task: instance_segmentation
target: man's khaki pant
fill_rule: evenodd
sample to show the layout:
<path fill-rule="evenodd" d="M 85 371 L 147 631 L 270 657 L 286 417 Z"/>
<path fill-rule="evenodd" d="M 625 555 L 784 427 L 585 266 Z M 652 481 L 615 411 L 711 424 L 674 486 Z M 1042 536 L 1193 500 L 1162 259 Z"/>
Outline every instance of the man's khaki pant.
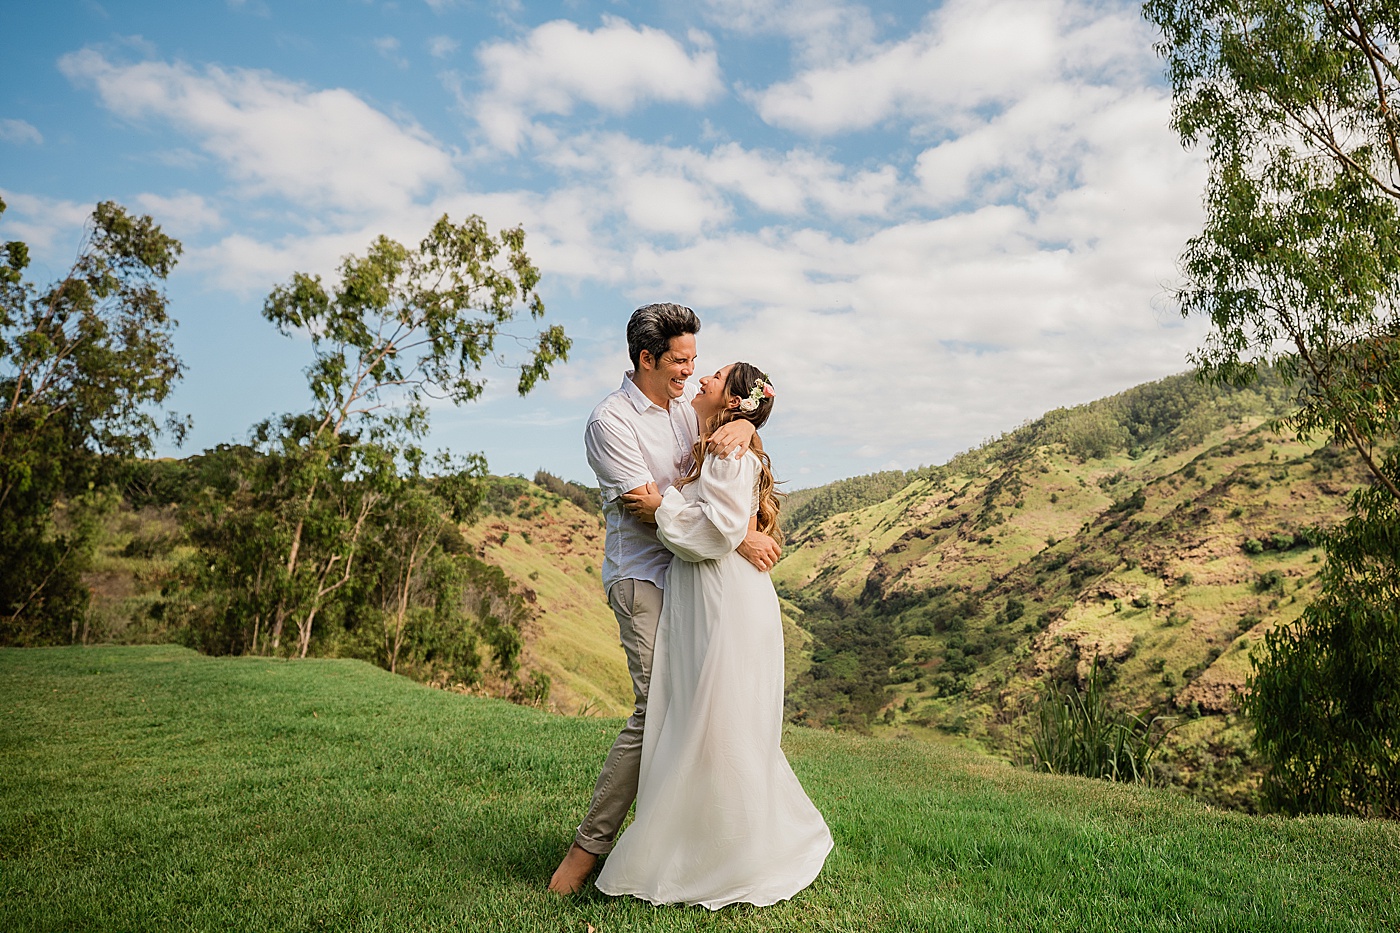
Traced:
<path fill-rule="evenodd" d="M 662 590 L 647 581 L 624 579 L 613 584 L 608 593 L 609 604 L 615 613 L 633 684 L 635 703 L 634 711 L 610 749 L 596 784 L 589 810 L 576 833 L 575 844 L 594 855 L 604 855 L 611 851 L 619 829 L 636 796 L 649 684 L 655 636 L 663 599 Z"/>

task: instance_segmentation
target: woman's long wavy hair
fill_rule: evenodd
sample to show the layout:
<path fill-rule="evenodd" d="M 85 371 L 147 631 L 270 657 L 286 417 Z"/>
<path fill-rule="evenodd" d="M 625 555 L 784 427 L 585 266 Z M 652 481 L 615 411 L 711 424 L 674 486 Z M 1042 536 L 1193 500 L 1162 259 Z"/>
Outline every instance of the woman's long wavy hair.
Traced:
<path fill-rule="evenodd" d="M 704 463 L 704 448 L 709 436 L 721 426 L 735 420 L 748 420 L 757 430 L 765 424 L 772 410 L 774 398 L 762 395 L 758 407 L 752 411 L 746 412 L 736 408 L 725 407 L 701 426 L 701 436 L 693 450 L 693 464 L 689 472 L 674 484 L 679 489 L 699 478 Z M 759 488 L 758 530 L 781 542 L 782 534 L 778 518 L 782 493 L 778 492 L 768 455 L 764 452 L 760 438 L 755 434 L 750 448 L 760 461 Z M 768 380 L 763 372 L 751 364 L 737 361 L 731 369 L 725 384 L 726 402 L 729 397 L 744 398 L 748 397 L 759 379 Z"/>

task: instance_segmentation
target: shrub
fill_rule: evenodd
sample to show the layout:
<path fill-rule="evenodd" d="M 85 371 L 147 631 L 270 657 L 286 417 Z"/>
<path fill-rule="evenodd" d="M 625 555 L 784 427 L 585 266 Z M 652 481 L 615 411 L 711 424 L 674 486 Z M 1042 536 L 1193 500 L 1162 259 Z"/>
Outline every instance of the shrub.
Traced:
<path fill-rule="evenodd" d="M 1353 513 L 1326 541 L 1329 559 L 1322 573 L 1322 591 L 1298 619 L 1268 631 L 1243 706 L 1256 731 L 1256 745 L 1269 769 L 1262 786 L 1267 806 L 1288 813 L 1343 813 L 1366 818 L 1400 819 L 1400 658 L 1400 576 L 1396 530 L 1400 525 L 1400 507 L 1377 486 L 1355 494 Z M 1386 468 L 1396 470 L 1393 458 Z"/>
<path fill-rule="evenodd" d="M 1257 539 L 1253 538 L 1248 538 L 1242 543 L 1242 548 L 1247 554 L 1254 555 L 1262 553 L 1264 549 L 1263 543 Z"/>
<path fill-rule="evenodd" d="M 1151 783 L 1150 764 L 1170 730 L 1162 717 L 1145 718 L 1141 715 L 1114 710 L 1109 707 L 1100 682 L 1100 666 L 1096 658 L 1085 690 L 1051 688 L 1042 694 L 1032 714 L 1031 767 L 1036 771 L 1138 783 Z"/>
<path fill-rule="evenodd" d="M 156 533 L 148 535 L 137 533 L 121 551 L 121 555 L 128 558 L 149 559 L 168 556 L 177 543 L 177 536 L 169 534 Z"/>

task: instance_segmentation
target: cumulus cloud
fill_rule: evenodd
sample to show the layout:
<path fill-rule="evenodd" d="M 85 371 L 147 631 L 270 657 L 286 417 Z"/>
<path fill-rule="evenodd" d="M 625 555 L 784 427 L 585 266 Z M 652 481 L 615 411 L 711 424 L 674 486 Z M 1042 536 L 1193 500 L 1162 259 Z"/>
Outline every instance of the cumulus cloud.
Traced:
<path fill-rule="evenodd" d="M 797 149 L 781 156 L 724 143 L 709 151 L 579 140 L 555 154 L 579 172 L 670 170 L 784 221 L 748 230 L 723 217 L 682 241 L 632 240 L 631 290 L 640 300 L 669 295 L 694 306 L 706 319 L 702 352 L 709 360 L 752 359 L 785 381 L 784 414 L 769 430 L 777 435 L 827 435 L 867 458 L 867 469 L 932 462 L 1054 406 L 1079 403 L 1185 367 L 1185 353 L 1199 343 L 1204 325 L 1158 313 L 1182 243 L 1198 227 L 1204 170 L 1199 154 L 1183 152 L 1168 129 L 1169 97 L 1152 72 L 1151 40 L 1125 6 L 1106 10 L 1086 4 L 1001 2 L 984 6 L 954 0 L 928 19 L 919 33 L 852 60 L 810 70 L 754 99 L 789 103 L 792 129 L 837 133 L 877 128 L 899 140 L 933 136 L 907 171 L 890 164 L 856 167 Z M 866 205 L 866 212 L 841 215 L 841 204 Z M 936 73 L 949 77 L 945 85 L 921 83 Z M 842 192 L 821 201 L 822 183 Z"/>
<path fill-rule="evenodd" d="M 281 196 L 298 205 L 349 211 L 388 211 L 405 205 L 458 178 L 450 154 L 422 129 L 397 123 L 345 89 L 315 89 L 260 71 L 209 66 L 199 71 L 185 64 L 150 61 L 128 64 L 113 61 L 91 48 L 62 56 L 59 67 L 73 82 L 93 87 L 104 106 L 122 118 L 163 120 L 190 136 L 252 194 Z"/>
<path fill-rule="evenodd" d="M 491 144 L 511 152 L 517 152 L 535 115 L 569 115 L 580 102 L 619 116 L 651 101 L 698 106 L 714 99 L 724 91 L 714 48 L 700 47 L 690 51 L 668 33 L 646 26 L 635 26 L 620 19 L 605 17 L 602 27 L 591 31 L 563 19 L 541 25 L 519 42 L 489 42 L 477 52 L 486 86 L 470 107 Z"/>
<path fill-rule="evenodd" d="M 1142 56 L 1124 56 L 1122 50 L 1143 47 L 1147 29 L 1131 10 L 1072 0 L 950 0 L 927 18 L 922 30 L 897 42 L 873 46 L 858 56 L 811 68 L 749 96 L 762 118 L 773 125 L 817 135 L 866 130 L 892 120 L 908 121 L 925 132 L 957 134 L 977 125 L 990 109 L 1022 97 L 1028 88 L 1069 76 L 1092 83 L 1141 79 L 1151 62 Z"/>
<path fill-rule="evenodd" d="M 134 200 L 134 205 L 143 212 L 148 214 L 165 229 L 178 237 L 184 237 L 222 226 L 223 220 L 218 209 L 202 196 L 184 191 L 168 196 L 152 193 L 139 194 Z"/>
<path fill-rule="evenodd" d="M 838 438 L 849 447 L 866 445 L 874 468 L 892 457 L 905 466 L 936 461 L 976 441 L 989 425 L 1011 426 L 1056 405 L 1075 404 L 1183 367 L 1183 353 L 1198 341 L 1200 329 L 1158 319 L 1150 312 L 1158 284 L 1172 275 L 1172 258 L 1183 229 L 1164 223 L 1142 247 L 1120 243 L 1116 235 L 1142 232 L 1133 218 L 1098 228 L 1103 238 L 1077 248 L 1057 248 L 1046 238 L 1059 236 L 1085 207 L 1071 199 L 1043 227 L 1016 206 L 994 206 L 944 218 L 907 222 L 853 240 L 811 230 L 733 234 L 674 249 L 639 244 L 632 267 L 638 293 L 673 295 L 692 304 L 705 320 L 701 352 L 709 360 L 748 359 L 770 370 L 784 388 L 784 412 L 771 431 Z"/>
<path fill-rule="evenodd" d="M 869 10 L 863 6 L 836 0 L 705 0 L 699 6 L 708 20 L 720 29 L 747 35 L 774 35 L 786 38 L 793 42 L 800 61 L 823 63 L 844 58 L 874 42 L 877 32 L 876 26 Z"/>
<path fill-rule="evenodd" d="M 313 88 L 260 72 L 160 63 L 122 65 L 90 49 L 64 58 L 63 69 L 124 120 L 163 121 L 186 135 L 185 172 L 219 165 L 243 192 L 268 195 L 261 215 L 303 213 L 322 219 L 295 231 L 243 222 L 242 205 L 180 191 L 141 196 L 136 203 L 176 229 L 203 233 L 184 263 L 243 295 L 260 296 L 295 269 L 332 275 L 340 259 L 382 233 L 413 243 L 439 214 L 482 213 L 493 229 L 522 223 L 549 292 L 550 312 L 577 339 L 571 361 L 550 380 L 547 398 L 579 406 L 614 388 L 624 360 L 620 326 L 631 307 L 653 300 L 680 300 L 702 313 L 705 366 L 743 357 L 771 370 L 783 396 L 769 434 L 840 454 L 785 461 L 782 471 L 821 481 L 870 469 L 933 462 L 1056 405 L 1079 403 L 1182 368 L 1202 326 L 1156 313 L 1182 242 L 1200 225 L 1201 156 L 1182 151 L 1168 129 L 1169 100 L 1135 7 L 1124 0 L 947 0 L 906 34 L 880 37 L 891 21 L 839 0 L 706 0 L 699 19 L 720 41 L 607 19 L 597 29 L 558 20 L 478 47 L 479 74 L 461 79 L 458 95 L 492 147 L 495 190 L 469 189 L 444 145 L 345 90 Z M 718 67 L 725 42 L 737 36 L 789 39 L 796 61 L 772 85 L 744 92 L 767 127 L 736 118 Z M 676 141 L 673 122 L 650 124 L 639 111 L 652 102 L 695 107 L 708 132 Z M 425 48 L 440 59 L 457 51 L 454 40 L 438 35 Z M 42 209 L 30 203 L 16 218 L 30 224 Z"/>
<path fill-rule="evenodd" d="M 574 135 L 539 156 L 566 176 L 593 179 L 613 192 L 618 201 L 628 203 L 639 182 L 646 182 L 649 212 L 674 210 L 694 218 L 692 223 L 648 224 L 647 229 L 697 233 L 732 217 L 739 208 L 791 219 L 813 214 L 836 220 L 864 217 L 886 217 L 901 188 L 895 167 L 854 168 L 806 149 L 793 149 L 786 152 L 747 148 L 735 142 L 720 143 L 708 150 L 644 142 L 619 133 Z M 670 179 L 666 186 L 657 185 L 660 179 Z"/>
<path fill-rule="evenodd" d="M 26 121 L 18 119 L 0 119 L 0 140 L 17 144 L 42 145 L 43 137 L 38 129 Z"/>

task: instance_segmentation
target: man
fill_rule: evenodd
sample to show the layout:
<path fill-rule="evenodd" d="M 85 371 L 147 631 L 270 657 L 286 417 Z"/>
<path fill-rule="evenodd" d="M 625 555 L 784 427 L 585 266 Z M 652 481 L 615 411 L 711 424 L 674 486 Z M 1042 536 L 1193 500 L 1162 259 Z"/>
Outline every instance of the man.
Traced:
<path fill-rule="evenodd" d="M 699 321 L 691 309 L 670 303 L 638 307 L 627 325 L 628 351 L 634 369 L 624 375 L 621 387 L 606 397 L 591 413 L 585 433 L 585 448 L 603 497 L 606 526 L 603 586 L 616 617 L 633 684 L 636 707 L 609 752 L 598 779 L 588 813 L 578 828 L 571 848 L 551 878 L 549 889 L 563 895 L 581 890 L 599 857 L 608 853 L 636 795 L 654 639 L 662 603 L 662 592 L 671 555 L 658 539 L 648 511 L 629 512 L 627 496 L 641 496 L 651 483 L 661 494 L 688 471 L 700 429 L 690 401 L 697 390 L 686 381 L 694 372 Z M 770 570 L 781 551 L 771 537 L 751 531 L 738 552 L 762 571 Z M 728 424 L 711 438 L 710 450 L 723 455 L 748 447 L 754 432 L 746 420 Z"/>

